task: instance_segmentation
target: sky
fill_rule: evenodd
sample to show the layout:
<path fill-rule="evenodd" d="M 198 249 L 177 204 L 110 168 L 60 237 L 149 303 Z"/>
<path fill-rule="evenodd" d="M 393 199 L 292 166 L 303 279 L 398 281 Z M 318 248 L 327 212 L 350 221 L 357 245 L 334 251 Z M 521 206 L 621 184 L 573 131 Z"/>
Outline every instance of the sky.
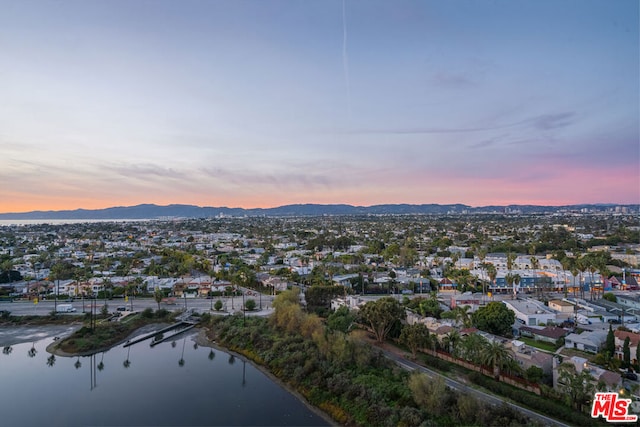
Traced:
<path fill-rule="evenodd" d="M 639 4 L 637 0 L 298 0 L 0 0 L 0 212 L 129 206 L 144 203 L 255 208 L 298 203 L 344 203 L 363 206 L 391 203 L 462 203 L 473 206 L 517 204 L 558 205 L 585 203 L 640 204 L 640 127 Z"/>

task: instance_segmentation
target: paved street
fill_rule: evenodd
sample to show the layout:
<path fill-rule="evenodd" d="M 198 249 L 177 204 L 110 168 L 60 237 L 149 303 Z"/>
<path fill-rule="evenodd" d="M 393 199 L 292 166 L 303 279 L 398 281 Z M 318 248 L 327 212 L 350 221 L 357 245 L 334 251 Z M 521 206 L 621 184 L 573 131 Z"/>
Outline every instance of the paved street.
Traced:
<path fill-rule="evenodd" d="M 174 304 L 161 303 L 159 307 L 174 311 L 185 309 L 194 309 L 200 313 L 215 312 L 213 306 L 219 298 L 223 304 L 222 313 L 231 313 L 240 312 L 243 304 L 243 296 L 237 296 L 233 298 L 224 297 L 209 299 L 176 299 Z M 28 301 L 16 301 L 0 303 L 0 310 L 7 310 L 13 315 L 23 316 L 28 315 L 46 316 L 56 309 L 54 301 L 40 301 L 36 304 Z M 136 298 L 126 302 L 122 299 L 112 299 L 106 301 L 110 312 L 114 312 L 118 307 L 126 306 L 128 310 L 141 311 L 147 308 L 157 309 L 158 305 L 153 298 Z M 256 303 L 256 310 L 247 313 L 247 315 L 267 315 L 272 311 L 273 295 L 259 295 L 255 291 L 247 290 L 253 295 L 245 294 L 244 300 L 253 299 Z M 58 305 L 63 304 L 72 304 L 76 311 L 68 315 L 82 316 L 84 312 L 90 312 L 92 300 L 100 311 L 105 302 L 101 299 L 95 300 L 83 299 L 77 299 L 72 302 L 58 301 Z"/>
<path fill-rule="evenodd" d="M 532 411 L 517 404 L 509 402 L 505 399 L 468 386 L 456 380 L 445 376 L 437 372 L 408 360 L 402 355 L 388 349 L 381 348 L 386 357 L 394 361 L 400 366 L 410 371 L 417 370 L 433 378 L 437 377 L 441 377 L 449 388 L 454 389 L 460 392 L 471 395 L 482 401 L 486 402 L 493 405 L 498 405 L 506 404 L 516 410 L 523 413 L 529 417 L 549 426 L 555 426 L 568 427 L 568 425 L 539 413 Z"/>

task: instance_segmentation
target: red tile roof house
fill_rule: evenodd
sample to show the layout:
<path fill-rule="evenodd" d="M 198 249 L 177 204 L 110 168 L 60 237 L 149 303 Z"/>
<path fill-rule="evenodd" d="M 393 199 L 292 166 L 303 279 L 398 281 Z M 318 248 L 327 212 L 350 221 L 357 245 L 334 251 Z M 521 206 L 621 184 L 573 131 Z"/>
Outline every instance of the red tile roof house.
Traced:
<path fill-rule="evenodd" d="M 638 345 L 640 341 L 640 334 L 619 330 L 614 331 L 615 343 L 615 357 L 621 360 L 623 359 L 623 348 L 625 339 L 629 336 L 630 342 L 630 353 L 631 363 L 638 363 L 635 357 Z"/>

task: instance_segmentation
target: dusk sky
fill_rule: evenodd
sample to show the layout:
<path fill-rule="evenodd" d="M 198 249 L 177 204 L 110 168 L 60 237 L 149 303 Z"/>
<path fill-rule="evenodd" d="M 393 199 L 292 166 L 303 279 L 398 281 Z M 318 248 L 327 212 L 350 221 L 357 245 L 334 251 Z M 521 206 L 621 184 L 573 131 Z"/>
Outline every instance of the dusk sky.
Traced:
<path fill-rule="evenodd" d="M 639 1 L 635 0 L 473 0 L 394 1 L 354 0 L 54 0 L 0 0 L 0 212 L 179 203 L 203 206 L 268 207 L 297 203 L 344 203 L 366 206 L 387 203 L 462 203 L 475 206 L 514 204 L 640 203 L 640 132 Z"/>

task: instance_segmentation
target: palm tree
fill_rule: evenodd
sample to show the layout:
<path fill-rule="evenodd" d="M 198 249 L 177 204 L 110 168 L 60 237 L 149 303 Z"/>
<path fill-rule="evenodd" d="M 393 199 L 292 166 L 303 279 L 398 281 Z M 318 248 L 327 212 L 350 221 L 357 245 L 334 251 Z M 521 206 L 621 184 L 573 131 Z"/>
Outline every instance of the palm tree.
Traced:
<path fill-rule="evenodd" d="M 513 281 L 514 285 L 513 290 L 513 298 L 516 299 L 517 297 L 517 290 L 519 285 L 521 281 L 521 276 L 517 273 L 513 275 Z"/>
<path fill-rule="evenodd" d="M 567 294 L 567 286 L 566 271 L 571 269 L 572 262 L 571 258 L 565 256 L 560 262 L 561 262 L 562 269 L 563 287 L 563 291 L 565 299 L 568 295 Z"/>
<path fill-rule="evenodd" d="M 496 380 L 499 379 L 502 367 L 506 364 L 508 360 L 512 358 L 511 354 L 504 346 L 501 342 L 497 341 L 491 341 L 484 349 L 483 363 L 488 366 L 492 367 L 494 376 Z"/>
<path fill-rule="evenodd" d="M 211 349 L 208 355 L 209 360 L 214 360 L 215 356 L 215 352 Z"/>
<path fill-rule="evenodd" d="M 481 364 L 482 362 L 485 351 L 484 350 L 488 343 L 486 339 L 481 335 L 473 333 L 462 338 L 461 343 L 463 351 L 463 355 L 466 360 L 472 363 Z"/>
<path fill-rule="evenodd" d="M 13 350 L 12 346 L 4 346 L 2 351 L 3 353 L 3 354 L 7 355 L 11 354 Z"/>
<path fill-rule="evenodd" d="M 79 355 L 78 357 L 75 363 L 74 362 L 74 366 L 77 370 L 78 369 L 82 366 L 82 364 L 79 359 Z"/>
<path fill-rule="evenodd" d="M 158 305 L 158 310 L 160 310 L 160 302 L 161 304 L 163 297 L 164 299 L 164 295 L 163 293 L 159 287 L 156 287 L 154 293 L 154 299 Z"/>
<path fill-rule="evenodd" d="M 514 274 L 513 276 L 510 272 L 505 275 L 505 281 L 507 285 L 508 288 L 512 288 L 513 287 L 514 279 Z"/>
<path fill-rule="evenodd" d="M 37 353 L 37 351 L 35 347 L 35 343 L 36 342 L 32 343 L 32 347 L 31 348 L 28 352 L 28 356 L 31 358 L 35 357 Z"/>
<path fill-rule="evenodd" d="M 497 270 L 494 264 L 488 264 L 487 267 L 487 273 L 490 279 L 492 286 L 495 287 L 495 280 L 497 276 Z"/>
<path fill-rule="evenodd" d="M 463 327 L 467 328 L 471 326 L 471 316 L 470 311 L 471 307 L 468 305 L 462 305 L 460 306 L 456 306 L 452 311 L 455 315 L 456 322 L 461 323 Z"/>
<path fill-rule="evenodd" d="M 534 284 L 536 287 L 537 294 L 541 295 L 542 293 L 540 283 L 537 276 L 537 270 L 539 267 L 539 261 L 537 257 L 533 256 L 532 255 L 530 259 L 531 263 L 531 267 L 533 271 L 534 280 Z"/>
<path fill-rule="evenodd" d="M 443 339 L 443 345 L 452 356 L 457 357 L 457 347 L 461 340 L 461 336 L 457 330 L 453 330 L 445 335 Z"/>
<path fill-rule="evenodd" d="M 581 298 L 584 299 L 584 287 L 582 283 L 583 273 L 586 271 L 587 267 L 586 259 L 583 257 L 579 257 L 577 254 L 576 258 L 576 262 L 575 263 L 580 275 L 580 282 L 579 280 L 580 292 Z"/>

